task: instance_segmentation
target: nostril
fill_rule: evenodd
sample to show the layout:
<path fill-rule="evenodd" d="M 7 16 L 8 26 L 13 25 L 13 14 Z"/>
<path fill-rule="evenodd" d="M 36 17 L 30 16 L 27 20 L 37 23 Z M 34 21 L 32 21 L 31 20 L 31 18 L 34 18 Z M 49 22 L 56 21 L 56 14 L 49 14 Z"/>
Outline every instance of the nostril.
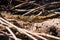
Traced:
<path fill-rule="evenodd" d="M 49 33 L 52 33 L 52 35 L 57 36 L 58 34 L 57 29 L 53 26 L 49 28 L 49 30 L 50 28 Z"/>

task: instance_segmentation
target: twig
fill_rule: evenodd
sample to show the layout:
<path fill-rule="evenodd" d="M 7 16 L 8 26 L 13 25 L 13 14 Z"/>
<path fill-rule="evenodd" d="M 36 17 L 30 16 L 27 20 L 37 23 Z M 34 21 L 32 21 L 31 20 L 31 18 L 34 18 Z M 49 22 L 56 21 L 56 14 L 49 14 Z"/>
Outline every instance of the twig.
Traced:
<path fill-rule="evenodd" d="M 24 5 L 29 4 L 31 4 L 39 6 L 39 5 L 30 1 L 31 2 L 25 2 L 21 4 L 15 6 L 10 9 L 14 9 L 18 7 L 20 8 L 21 7 Z"/>
<path fill-rule="evenodd" d="M 23 33 L 25 34 L 34 40 L 38 40 L 34 37 L 33 36 L 25 32 L 24 30 L 22 30 L 22 29 L 15 26 L 16 26 L 8 22 L 6 20 L 2 19 L 3 20 L 9 24 L 9 26 L 15 27 L 14 28 L 16 28 L 18 30 L 18 32 L 20 32 L 20 33 L 22 32 Z M 0 19 L 1 20 L 1 19 Z"/>
<path fill-rule="evenodd" d="M 46 12 L 50 13 L 53 12 L 54 12 L 58 10 L 60 10 L 60 8 L 56 8 L 58 9 L 54 9 Z"/>
<path fill-rule="evenodd" d="M 28 31 L 24 29 L 16 27 L 16 26 L 5 20 L 1 18 L 0 19 L 4 21 L 8 24 L 12 26 L 18 30 L 20 33 L 20 29 L 24 34 L 28 35 L 27 34 L 23 32 L 27 32 L 40 38 L 44 40 L 48 40 L 47 39 L 41 36 L 39 36 Z"/>
<path fill-rule="evenodd" d="M 38 16 L 42 14 L 42 10 L 40 13 L 35 16 Z"/>
<path fill-rule="evenodd" d="M 11 34 L 14 38 L 16 40 L 17 40 L 17 38 L 11 30 L 10 28 L 5 26 L 6 28 Z"/>
<path fill-rule="evenodd" d="M 24 5 L 28 3 L 26 2 L 21 4 L 20 4 L 11 8 L 12 9 L 14 9 L 18 7 L 22 7 Z"/>
<path fill-rule="evenodd" d="M 23 16 L 29 14 L 34 11 L 35 13 L 35 10 L 40 10 L 46 8 L 46 6 L 52 5 L 53 4 L 60 3 L 60 2 L 51 2 L 53 3 L 49 3 L 44 5 L 31 10 L 28 12 L 24 14 L 23 15 Z"/>
<path fill-rule="evenodd" d="M 3 31 L 0 31 L 1 32 L 0 35 L 6 35 L 6 36 L 10 37 L 12 35 L 10 34 L 9 34 Z M 2 33 L 3 34 L 1 34 L 1 33 Z"/>
<path fill-rule="evenodd" d="M 5 25 L 6 25 L 5 23 L 0 20 L 0 22 L 3 26 L 4 24 L 3 28 L 4 27 L 11 33 L 11 35 L 15 38 L 13 39 L 17 40 L 17 38 L 9 27 L 6 27 Z"/>
<path fill-rule="evenodd" d="M 37 34 L 32 34 L 32 33 L 28 31 L 17 27 L 9 23 L 7 24 L 10 24 L 12 26 L 16 27 L 16 28 L 20 33 L 22 31 L 22 32 L 30 37 L 32 37 L 26 33 L 25 32 L 25 31 L 29 33 L 38 37 L 44 40 L 48 40 L 47 39 L 41 36 L 35 35 Z M 34 39 L 34 38 L 33 37 L 33 39 Z M 36 39 L 35 38 L 35 40 L 36 40 Z M 20 31 L 20 30 L 21 30 L 21 31 Z"/>
<path fill-rule="evenodd" d="M 60 8 L 56 8 L 58 9 L 54 9 L 46 12 L 50 13 L 53 12 L 56 14 L 60 14 L 60 12 L 56 12 L 54 11 L 60 10 Z M 40 13 L 35 16 L 38 16 L 42 14 L 42 10 Z M 43 13 L 45 13 L 44 11 Z"/>
<path fill-rule="evenodd" d="M 60 14 L 60 12 L 53 12 L 56 14 Z"/>
<path fill-rule="evenodd" d="M 34 33 L 40 35 L 45 36 L 56 39 L 59 39 L 60 40 L 60 37 L 58 37 L 51 35 L 43 33 Z"/>
<path fill-rule="evenodd" d="M 22 12 L 28 12 L 30 10 L 24 10 L 20 9 L 16 9 L 13 11 Z"/>
<path fill-rule="evenodd" d="M 23 14 L 22 16 L 29 14 L 36 9 L 33 9 L 28 12 Z"/>
<path fill-rule="evenodd" d="M 49 40 L 43 37 L 33 33 L 33 32 L 28 31 L 24 29 L 22 30 L 24 30 L 28 33 L 30 33 L 31 34 L 44 40 Z"/>

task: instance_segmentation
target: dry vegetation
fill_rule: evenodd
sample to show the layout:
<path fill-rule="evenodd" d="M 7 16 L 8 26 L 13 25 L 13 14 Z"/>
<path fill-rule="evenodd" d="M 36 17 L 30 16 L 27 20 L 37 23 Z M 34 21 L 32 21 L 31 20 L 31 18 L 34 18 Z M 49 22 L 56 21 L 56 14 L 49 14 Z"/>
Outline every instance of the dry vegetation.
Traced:
<path fill-rule="evenodd" d="M 4 1 L 0 0 L 0 40 L 60 40 L 60 0 L 2 0 Z"/>

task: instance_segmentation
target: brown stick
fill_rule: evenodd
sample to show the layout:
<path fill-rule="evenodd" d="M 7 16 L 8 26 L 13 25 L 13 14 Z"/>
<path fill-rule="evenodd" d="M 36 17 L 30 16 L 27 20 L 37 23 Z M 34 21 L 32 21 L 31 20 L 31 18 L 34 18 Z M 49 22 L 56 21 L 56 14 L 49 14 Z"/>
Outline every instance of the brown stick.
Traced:
<path fill-rule="evenodd" d="M 23 16 L 31 13 L 32 12 L 36 12 L 34 11 L 44 9 L 48 6 L 45 6 L 48 5 L 48 4 L 41 6 L 38 7 L 27 12 L 28 13 L 23 14 Z M 53 2 L 51 3 L 50 4 L 55 4 L 60 3 L 60 2 Z"/>
<path fill-rule="evenodd" d="M 34 33 L 36 34 L 48 37 L 60 40 L 60 37 L 58 37 L 51 35 L 44 33 Z"/>
<path fill-rule="evenodd" d="M 27 35 L 28 34 L 24 32 L 27 32 L 40 38 L 44 40 L 48 40 L 47 39 L 41 36 L 39 36 L 28 31 L 24 29 L 16 27 L 16 26 L 7 21 L 0 17 L 0 19 L 4 21 L 8 24 L 15 28 L 20 32 L 23 31 L 22 32 Z M 28 36 L 30 37 L 29 34 Z M 20 30 L 21 30 L 21 31 L 20 31 Z"/>
<path fill-rule="evenodd" d="M 38 40 L 36 38 L 31 35 L 27 33 L 23 30 L 18 28 L 19 27 L 14 26 L 14 29 L 15 27 L 18 31 L 18 32 L 22 33 L 21 32 L 25 34 L 34 40 Z M 7 24 L 1 21 L 0 22 L 5 24 Z M 9 27 L 12 27 L 12 25 L 9 25 Z"/>
<path fill-rule="evenodd" d="M 15 6 L 10 9 L 14 9 L 18 7 L 20 8 L 21 7 L 24 5 L 28 4 L 32 4 L 37 6 L 41 6 L 37 4 L 30 1 L 31 2 L 25 2 L 21 4 Z"/>
<path fill-rule="evenodd" d="M 20 12 L 28 12 L 30 10 L 25 10 L 19 9 L 15 9 L 15 11 Z"/>
<path fill-rule="evenodd" d="M 14 38 L 16 40 L 17 40 L 17 38 L 9 27 L 3 26 L 4 27 L 7 29 Z M 5 23 L 0 20 L 0 23 L 5 24 Z"/>

